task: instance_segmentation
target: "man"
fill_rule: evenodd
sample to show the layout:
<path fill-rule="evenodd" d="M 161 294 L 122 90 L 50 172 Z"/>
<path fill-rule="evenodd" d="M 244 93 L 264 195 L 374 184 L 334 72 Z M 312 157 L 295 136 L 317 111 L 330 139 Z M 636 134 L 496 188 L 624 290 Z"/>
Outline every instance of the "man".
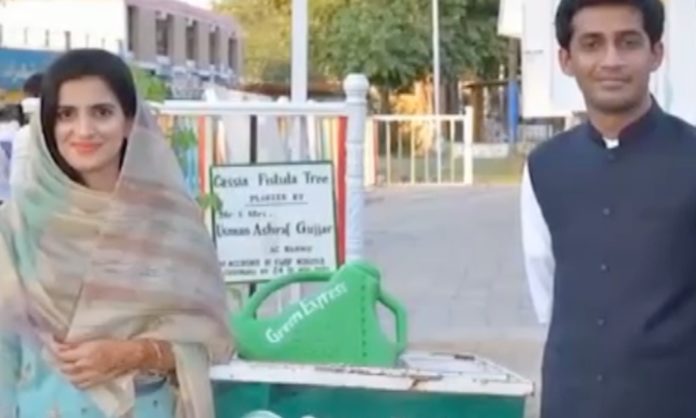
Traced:
<path fill-rule="evenodd" d="M 10 162 L 12 151 L 12 143 L 20 127 L 21 117 L 20 107 L 16 105 L 4 105 L 0 102 L 0 204 L 8 199 L 10 195 L 10 185 L 9 180 L 10 166 Z"/>
<path fill-rule="evenodd" d="M 11 190 L 18 188 L 21 184 L 25 182 L 28 175 L 29 147 L 30 126 L 26 123 L 17 133 L 13 141 L 12 152 L 12 156 L 10 164 L 10 176 L 9 181 Z M 25 99 L 30 98 L 36 98 L 40 97 L 42 78 L 42 74 L 37 73 L 29 77 L 24 84 L 23 88 Z"/>
<path fill-rule="evenodd" d="M 526 270 L 536 310 L 542 322 L 550 322 L 543 363 L 542 418 L 696 418 L 696 304 L 696 129 L 662 110 L 649 93 L 649 78 L 662 63 L 665 10 L 661 0 L 560 0 L 555 21 L 560 63 L 564 71 L 575 78 L 586 102 L 587 122 L 546 142 L 532 152 L 523 176 L 521 203 Z"/>

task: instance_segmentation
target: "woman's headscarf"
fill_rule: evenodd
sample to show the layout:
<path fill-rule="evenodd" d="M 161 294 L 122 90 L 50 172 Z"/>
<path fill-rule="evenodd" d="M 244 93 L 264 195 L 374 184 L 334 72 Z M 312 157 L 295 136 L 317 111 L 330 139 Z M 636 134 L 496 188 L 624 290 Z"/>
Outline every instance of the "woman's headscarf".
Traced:
<path fill-rule="evenodd" d="M 54 337 L 69 343 L 104 338 L 128 339 L 153 338 L 172 342 L 176 358 L 178 389 L 178 418 L 209 418 L 214 416 L 209 379 L 209 364 L 227 361 L 232 351 L 232 342 L 228 331 L 225 290 L 213 244 L 196 203 L 188 194 L 177 160 L 149 111 L 141 102 L 134 122 L 118 183 L 113 194 L 94 191 L 70 181 L 49 155 L 38 117 L 32 120 L 30 176 L 7 204 L 0 209 L 0 328 L 21 335 L 23 344 L 34 344 L 52 361 L 45 342 Z M 134 405 L 133 375 L 87 391 L 108 417 L 123 417 Z"/>

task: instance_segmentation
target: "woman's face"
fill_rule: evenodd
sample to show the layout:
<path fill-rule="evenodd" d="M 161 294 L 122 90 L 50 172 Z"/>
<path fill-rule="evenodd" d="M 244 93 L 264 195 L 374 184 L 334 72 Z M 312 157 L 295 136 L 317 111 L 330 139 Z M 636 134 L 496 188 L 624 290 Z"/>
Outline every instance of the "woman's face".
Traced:
<path fill-rule="evenodd" d="M 132 127 L 132 121 L 126 117 L 117 98 L 106 83 L 100 78 L 91 76 L 64 82 L 60 87 L 55 130 L 55 136 L 59 153 L 84 179 L 88 187 L 106 191 L 113 190 L 118 178 L 120 167 L 120 155 L 122 146 Z"/>

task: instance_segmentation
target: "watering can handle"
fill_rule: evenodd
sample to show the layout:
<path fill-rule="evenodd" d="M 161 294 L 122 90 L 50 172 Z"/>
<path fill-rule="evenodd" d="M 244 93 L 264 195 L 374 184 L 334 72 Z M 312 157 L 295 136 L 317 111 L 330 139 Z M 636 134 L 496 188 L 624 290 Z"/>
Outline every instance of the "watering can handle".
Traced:
<path fill-rule="evenodd" d="M 255 315 L 258 309 L 269 296 L 275 292 L 291 284 L 309 282 L 324 282 L 328 281 L 332 278 L 333 272 L 329 271 L 308 271 L 287 275 L 266 283 L 259 288 L 257 292 L 253 294 L 241 310 L 240 314 L 244 316 L 251 316 Z"/>
<path fill-rule="evenodd" d="M 396 337 L 396 344 L 398 352 L 403 352 L 407 347 L 407 322 L 406 313 L 401 305 L 392 297 L 384 292 L 380 292 L 379 301 L 391 311 L 395 315 Z"/>

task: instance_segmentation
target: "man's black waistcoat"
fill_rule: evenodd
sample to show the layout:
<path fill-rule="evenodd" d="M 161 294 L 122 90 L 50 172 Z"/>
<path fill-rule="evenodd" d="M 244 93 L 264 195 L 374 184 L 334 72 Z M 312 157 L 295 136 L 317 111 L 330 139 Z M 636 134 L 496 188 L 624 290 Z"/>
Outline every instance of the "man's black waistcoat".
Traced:
<path fill-rule="evenodd" d="M 533 187 L 551 234 L 553 252 L 556 264 L 552 318 L 544 356 L 542 418 L 696 418 L 696 130 L 685 122 L 666 114 L 655 104 L 648 113 L 621 133 L 619 148 L 608 149 L 597 131 L 590 124 L 584 124 L 541 145 L 530 155 L 529 166 Z"/>

